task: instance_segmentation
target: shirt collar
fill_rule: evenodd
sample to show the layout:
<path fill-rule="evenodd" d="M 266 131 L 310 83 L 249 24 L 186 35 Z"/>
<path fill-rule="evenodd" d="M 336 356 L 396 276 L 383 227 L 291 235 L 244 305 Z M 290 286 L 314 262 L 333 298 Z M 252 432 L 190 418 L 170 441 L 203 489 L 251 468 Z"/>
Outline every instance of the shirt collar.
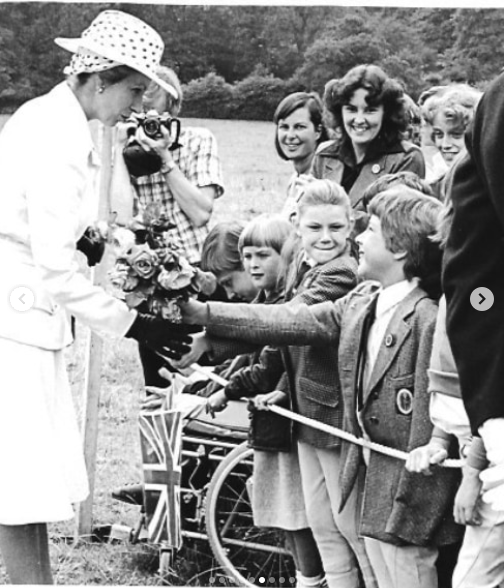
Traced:
<path fill-rule="evenodd" d="M 414 278 L 411 280 L 403 280 L 385 288 L 379 292 L 378 297 L 376 311 L 376 316 L 378 317 L 384 314 L 405 299 L 407 295 L 415 289 L 418 285 L 418 278 Z"/>

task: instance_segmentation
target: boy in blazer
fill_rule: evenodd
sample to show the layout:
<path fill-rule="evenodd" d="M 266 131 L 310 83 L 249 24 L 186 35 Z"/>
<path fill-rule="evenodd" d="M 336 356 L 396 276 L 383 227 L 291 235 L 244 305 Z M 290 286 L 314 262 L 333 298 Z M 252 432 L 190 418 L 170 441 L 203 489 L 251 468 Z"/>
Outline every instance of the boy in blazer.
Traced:
<path fill-rule="evenodd" d="M 241 314 L 235 304 L 231 313 L 222 303 L 188 304 L 185 311 L 187 322 L 204 323 L 211 334 L 280 345 L 333 344 L 338 346 L 339 375 L 344 407 L 344 428 L 348 431 L 393 448 L 408 451 L 429 441 L 432 426 L 429 419 L 427 384 L 427 372 L 438 305 L 421 286 L 435 287 L 438 295 L 441 252 L 429 237 L 435 233 L 442 204 L 434 199 L 404 187 L 397 187 L 378 194 L 369 205 L 370 220 L 368 228 L 359 237 L 359 276 L 367 280 L 341 299 L 311 306 L 284 304 L 268 309 L 259 305 Z M 449 470 L 438 470 L 430 477 L 421 477 L 406 470 L 402 461 L 375 452 L 363 451 L 356 445 L 345 443 L 343 447 L 344 457 L 341 475 L 342 509 L 352 489 L 364 482 L 361 508 L 355 513 L 360 519 L 360 530 L 380 588 L 437 588 L 437 547 L 454 541 L 459 533 L 450 515 L 458 476 Z M 376 306 L 376 318 L 368 329 L 370 310 Z"/>

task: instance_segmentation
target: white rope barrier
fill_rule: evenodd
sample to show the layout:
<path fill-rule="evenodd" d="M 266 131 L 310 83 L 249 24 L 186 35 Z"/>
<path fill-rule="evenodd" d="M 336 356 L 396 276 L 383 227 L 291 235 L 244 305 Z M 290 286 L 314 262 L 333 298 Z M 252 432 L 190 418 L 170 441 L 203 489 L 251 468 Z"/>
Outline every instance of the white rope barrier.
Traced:
<path fill-rule="evenodd" d="M 333 426 L 325 424 L 315 420 L 293 412 L 277 405 L 270 405 L 269 410 L 284 417 L 338 437 L 352 443 L 379 453 L 405 461 L 408 457 L 408 453 L 403 451 L 388 447 L 356 436 Z M 225 386 L 229 383 L 225 378 L 210 372 L 195 363 L 189 367 L 199 373 L 204 374 L 210 379 L 219 384 Z M 447 459 L 439 466 L 449 468 L 461 468 L 463 464 L 462 460 L 454 459 Z"/>

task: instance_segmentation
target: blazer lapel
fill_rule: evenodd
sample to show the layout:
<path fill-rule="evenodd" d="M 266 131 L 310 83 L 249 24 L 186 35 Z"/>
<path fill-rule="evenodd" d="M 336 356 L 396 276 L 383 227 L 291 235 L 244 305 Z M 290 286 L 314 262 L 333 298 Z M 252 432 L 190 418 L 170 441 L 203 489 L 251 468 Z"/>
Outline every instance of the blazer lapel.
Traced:
<path fill-rule="evenodd" d="M 415 288 L 400 304 L 396 310 L 387 328 L 374 366 L 369 379 L 369 384 L 366 388 L 364 398 L 364 405 L 373 390 L 380 382 L 388 370 L 411 331 L 411 327 L 407 319 L 411 315 L 418 300 L 427 295 L 419 288 Z"/>

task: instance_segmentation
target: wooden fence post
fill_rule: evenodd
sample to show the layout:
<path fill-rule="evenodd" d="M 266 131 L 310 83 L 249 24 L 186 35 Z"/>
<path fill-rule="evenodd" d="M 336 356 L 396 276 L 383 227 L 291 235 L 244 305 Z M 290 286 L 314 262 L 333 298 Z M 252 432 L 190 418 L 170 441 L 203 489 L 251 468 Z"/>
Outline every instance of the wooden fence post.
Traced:
<path fill-rule="evenodd" d="M 77 509 L 74 539 L 77 543 L 82 537 L 90 537 L 92 532 L 92 518 L 96 465 L 96 460 L 98 433 L 98 414 L 100 398 L 100 387 L 103 341 L 98 335 L 88 330 L 85 355 L 86 364 L 85 369 L 82 433 L 84 452 L 89 481 L 90 491 L 88 498 L 79 504 Z M 92 132 L 101 154 L 100 187 L 99 201 L 97 213 L 99 220 L 108 220 L 110 213 L 110 189 L 112 169 L 112 142 L 113 132 L 111 127 L 92 126 Z M 107 270 L 106 258 L 92 270 L 91 275 L 94 283 L 101 286 L 105 285 Z"/>

